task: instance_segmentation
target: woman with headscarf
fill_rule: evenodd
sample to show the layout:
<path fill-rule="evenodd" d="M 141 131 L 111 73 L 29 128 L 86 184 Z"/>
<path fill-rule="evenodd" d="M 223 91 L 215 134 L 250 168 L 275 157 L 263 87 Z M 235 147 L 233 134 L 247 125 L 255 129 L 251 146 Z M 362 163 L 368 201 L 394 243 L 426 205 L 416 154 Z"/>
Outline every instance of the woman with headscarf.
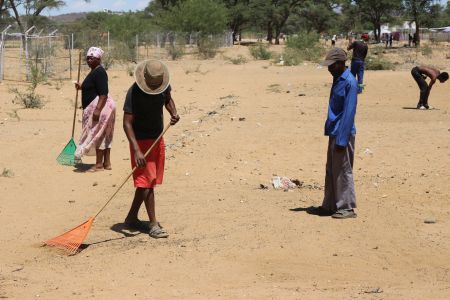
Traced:
<path fill-rule="evenodd" d="M 76 82 L 75 87 L 82 91 L 82 105 L 83 109 L 82 126 L 82 133 L 75 155 L 80 160 L 83 155 L 93 155 L 95 148 L 96 164 L 87 171 L 93 172 L 103 170 L 111 170 L 111 165 L 110 154 L 114 131 L 115 115 L 115 104 L 112 98 L 108 94 L 108 77 L 106 72 L 101 63 L 101 59 L 104 52 L 101 48 L 91 47 L 88 51 L 86 57 L 87 63 L 91 70 L 84 80 L 82 84 Z"/>

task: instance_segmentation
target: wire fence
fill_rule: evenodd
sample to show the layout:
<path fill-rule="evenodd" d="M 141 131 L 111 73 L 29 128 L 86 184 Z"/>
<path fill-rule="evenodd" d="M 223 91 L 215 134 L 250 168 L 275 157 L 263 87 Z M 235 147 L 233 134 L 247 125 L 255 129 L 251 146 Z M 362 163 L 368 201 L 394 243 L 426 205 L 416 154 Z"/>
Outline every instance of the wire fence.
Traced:
<path fill-rule="evenodd" d="M 92 46 L 102 47 L 106 53 L 103 63 L 108 67 L 114 62 L 139 61 L 146 59 L 169 59 L 174 48 L 185 53 L 197 53 L 202 41 L 207 41 L 211 47 L 229 47 L 233 45 L 232 32 L 227 32 L 215 35 L 198 33 L 152 32 L 142 33 L 127 39 L 112 36 L 109 32 L 96 32 L 90 31 L 68 34 L 57 34 L 56 32 L 44 33 L 32 27 L 25 33 L 10 32 L 10 25 L 2 31 L 0 43 L 0 80 L 16 80 L 21 81 L 30 79 L 31 67 L 35 67 L 48 79 L 72 79 L 72 74 L 77 62 L 74 54 L 80 50 L 86 53 L 87 49 Z"/>

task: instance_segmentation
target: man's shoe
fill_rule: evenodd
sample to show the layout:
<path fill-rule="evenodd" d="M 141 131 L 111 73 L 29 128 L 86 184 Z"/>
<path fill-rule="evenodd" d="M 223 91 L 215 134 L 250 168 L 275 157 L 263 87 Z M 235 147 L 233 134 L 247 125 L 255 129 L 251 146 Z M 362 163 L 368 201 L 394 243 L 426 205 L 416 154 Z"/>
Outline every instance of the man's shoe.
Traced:
<path fill-rule="evenodd" d="M 353 211 L 355 210 L 349 210 L 341 209 L 337 211 L 330 217 L 337 219 L 357 218 L 357 214 Z"/>
<path fill-rule="evenodd" d="M 308 214 L 320 216 L 331 216 L 333 213 L 327 209 L 323 208 L 325 207 L 320 206 L 316 207 L 312 206 L 306 209 L 306 211 Z"/>

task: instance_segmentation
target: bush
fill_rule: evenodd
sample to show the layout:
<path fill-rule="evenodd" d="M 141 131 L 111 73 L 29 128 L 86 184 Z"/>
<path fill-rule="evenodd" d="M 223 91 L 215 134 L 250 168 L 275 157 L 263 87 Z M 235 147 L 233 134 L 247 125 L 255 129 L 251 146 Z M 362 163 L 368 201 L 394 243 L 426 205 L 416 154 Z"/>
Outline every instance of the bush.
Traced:
<path fill-rule="evenodd" d="M 17 102 L 21 104 L 26 108 L 33 108 L 31 109 L 39 108 L 39 109 L 43 107 L 44 106 L 43 101 L 42 102 L 43 98 L 41 95 L 36 94 L 34 90 L 29 88 L 24 92 L 19 91 L 17 88 L 13 88 L 9 91 L 15 94 L 15 96 L 13 100 L 13 103 L 17 103 Z"/>
<path fill-rule="evenodd" d="M 426 44 L 422 47 L 421 48 L 422 55 L 427 56 L 431 56 L 432 52 L 433 52 L 431 47 L 427 44 Z"/>
<path fill-rule="evenodd" d="M 211 38 L 204 37 L 199 39 L 197 46 L 198 46 L 199 56 L 206 59 L 213 58 L 215 57 L 218 51 L 218 46 L 216 42 Z"/>
<path fill-rule="evenodd" d="M 114 61 L 114 60 L 110 54 L 109 53 L 107 54 L 106 55 L 102 57 L 102 64 L 105 69 L 106 70 L 107 70 L 113 65 Z"/>
<path fill-rule="evenodd" d="M 292 66 L 300 63 L 304 60 L 316 62 L 320 61 L 323 57 L 325 50 L 319 41 L 320 35 L 314 32 L 302 32 L 289 38 L 287 42 L 287 48 L 284 53 L 285 61 L 286 65 L 288 65 L 288 57 Z"/>
<path fill-rule="evenodd" d="M 135 57 L 135 47 L 131 46 L 124 42 L 122 42 L 118 41 L 114 43 L 112 48 L 110 52 L 107 56 L 111 59 L 111 64 L 114 60 L 123 61 L 132 61 Z"/>
<path fill-rule="evenodd" d="M 249 51 L 250 49 L 250 53 L 252 56 L 253 57 L 258 60 L 268 60 L 272 57 L 272 53 L 268 50 L 269 48 L 269 46 L 261 43 L 259 43 L 256 45 L 250 46 Z"/>
<path fill-rule="evenodd" d="M 21 104 L 26 108 L 42 108 L 44 105 L 42 96 L 35 93 L 37 86 L 42 82 L 46 81 L 46 76 L 36 64 L 30 64 L 30 72 L 29 77 L 30 83 L 25 92 L 21 92 L 16 88 L 9 89 L 11 90 L 9 91 L 15 94 L 14 100 L 13 98 L 13 103 L 17 102 Z"/>
<path fill-rule="evenodd" d="M 365 69 L 368 70 L 394 70 L 394 65 L 390 62 L 386 60 L 385 60 L 381 57 L 376 57 L 368 56 L 365 61 Z"/>
<path fill-rule="evenodd" d="M 320 44 L 319 41 L 320 35 L 315 32 L 301 32 L 299 33 L 289 37 L 286 44 L 288 48 L 302 49 L 306 49 L 315 47 L 315 46 Z"/>
<path fill-rule="evenodd" d="M 300 50 L 289 48 L 288 48 L 283 52 L 283 56 L 284 65 L 287 66 L 294 66 L 298 65 L 303 62 L 303 56 Z"/>
<path fill-rule="evenodd" d="M 184 55 L 184 45 L 171 45 L 167 47 L 167 50 L 172 60 L 176 60 L 180 58 Z"/>
<path fill-rule="evenodd" d="M 135 76 L 134 75 L 135 66 L 133 65 L 127 65 L 126 71 L 129 76 L 131 77 Z"/>
<path fill-rule="evenodd" d="M 241 55 L 236 56 L 238 57 L 234 57 L 228 58 L 229 61 L 236 65 L 244 64 L 247 63 L 247 59 L 243 56 Z"/>

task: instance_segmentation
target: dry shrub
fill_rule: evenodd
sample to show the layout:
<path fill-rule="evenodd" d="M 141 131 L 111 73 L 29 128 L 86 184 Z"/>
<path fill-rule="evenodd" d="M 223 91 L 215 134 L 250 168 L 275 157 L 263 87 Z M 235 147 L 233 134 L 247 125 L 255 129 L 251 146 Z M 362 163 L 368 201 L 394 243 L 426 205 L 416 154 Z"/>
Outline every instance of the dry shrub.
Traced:
<path fill-rule="evenodd" d="M 269 50 L 269 46 L 265 44 L 261 43 L 258 43 L 258 44 L 250 46 L 249 48 L 251 56 L 254 58 L 258 60 L 267 60 L 271 59 L 272 55 L 272 54 Z"/>

